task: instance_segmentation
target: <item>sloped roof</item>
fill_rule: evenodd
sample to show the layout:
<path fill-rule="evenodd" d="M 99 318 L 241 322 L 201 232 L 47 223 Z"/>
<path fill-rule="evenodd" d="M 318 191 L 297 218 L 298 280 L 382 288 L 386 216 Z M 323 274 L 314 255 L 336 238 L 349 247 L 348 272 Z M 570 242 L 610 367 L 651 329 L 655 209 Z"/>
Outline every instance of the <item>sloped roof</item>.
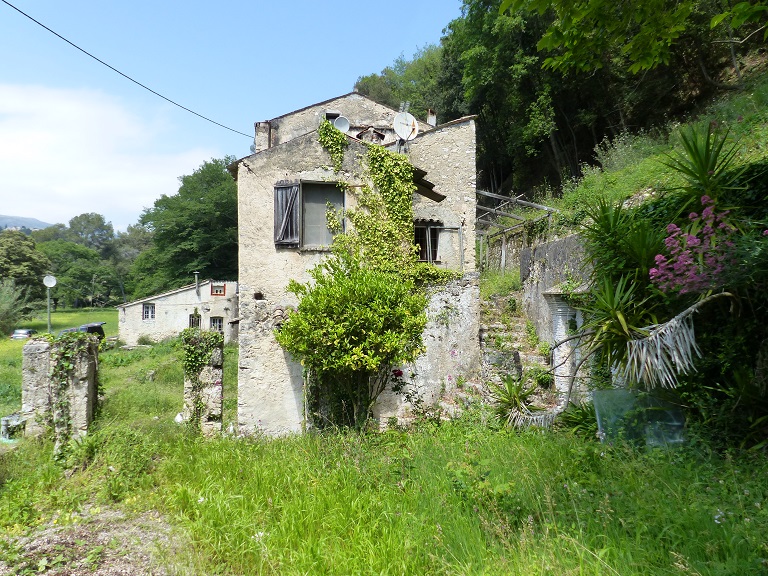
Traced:
<path fill-rule="evenodd" d="M 197 284 L 193 283 L 175 289 L 143 298 L 117 305 L 115 308 L 122 308 L 156 300 L 161 298 L 191 290 L 196 290 Z M 234 282 L 235 281 L 214 280 L 209 279 L 198 282 L 200 287 L 214 283 Z"/>

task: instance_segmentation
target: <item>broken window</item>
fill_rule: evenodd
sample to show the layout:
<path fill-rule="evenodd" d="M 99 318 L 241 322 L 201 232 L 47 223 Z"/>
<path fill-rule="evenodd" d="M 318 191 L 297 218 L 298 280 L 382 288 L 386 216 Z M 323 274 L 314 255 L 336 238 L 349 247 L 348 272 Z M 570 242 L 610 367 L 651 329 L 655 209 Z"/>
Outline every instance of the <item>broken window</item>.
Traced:
<path fill-rule="evenodd" d="M 442 227 L 442 222 L 431 220 L 416 220 L 414 223 L 415 239 L 415 243 L 418 248 L 418 256 L 420 261 L 429 262 L 439 262 L 439 251 L 438 253 L 440 230 Z"/>
<path fill-rule="evenodd" d="M 155 320 L 155 303 L 149 304 L 143 304 L 142 312 L 142 316 L 143 320 Z"/>
<path fill-rule="evenodd" d="M 216 331 L 223 332 L 223 317 L 210 317 L 210 329 Z"/>
<path fill-rule="evenodd" d="M 274 243 L 279 246 L 302 246 L 316 248 L 330 246 L 333 236 L 327 225 L 326 213 L 329 205 L 335 210 L 341 210 L 344 205 L 344 193 L 336 183 L 324 183 L 279 181 L 275 186 L 274 223 Z"/>

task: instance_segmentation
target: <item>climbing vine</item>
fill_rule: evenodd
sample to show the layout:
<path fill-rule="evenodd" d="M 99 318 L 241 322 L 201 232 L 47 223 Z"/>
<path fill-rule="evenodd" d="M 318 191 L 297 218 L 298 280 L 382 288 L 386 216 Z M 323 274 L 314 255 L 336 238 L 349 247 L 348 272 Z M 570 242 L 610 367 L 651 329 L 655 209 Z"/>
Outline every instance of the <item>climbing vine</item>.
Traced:
<path fill-rule="evenodd" d="M 339 172 L 342 166 L 345 150 L 349 143 L 347 137 L 327 120 L 323 119 L 318 129 L 318 138 L 321 145 L 330 155 L 333 165 L 334 172 Z"/>
<path fill-rule="evenodd" d="M 188 424 L 190 431 L 198 432 L 200 428 L 200 421 L 205 408 L 202 398 L 203 384 L 200 379 L 201 370 L 210 362 L 214 350 L 223 347 L 223 334 L 217 331 L 202 330 L 198 328 L 187 328 L 181 332 L 180 337 L 183 352 L 182 361 L 185 377 L 192 385 L 192 394 Z"/>
<path fill-rule="evenodd" d="M 64 457 L 65 449 L 72 437 L 72 421 L 69 391 L 72 374 L 76 366 L 78 358 L 88 353 L 89 347 L 93 341 L 93 337 L 85 333 L 75 332 L 62 334 L 58 339 L 48 334 L 46 338 L 51 345 L 51 366 L 52 402 L 52 422 L 55 439 L 54 456 L 58 458 Z"/>

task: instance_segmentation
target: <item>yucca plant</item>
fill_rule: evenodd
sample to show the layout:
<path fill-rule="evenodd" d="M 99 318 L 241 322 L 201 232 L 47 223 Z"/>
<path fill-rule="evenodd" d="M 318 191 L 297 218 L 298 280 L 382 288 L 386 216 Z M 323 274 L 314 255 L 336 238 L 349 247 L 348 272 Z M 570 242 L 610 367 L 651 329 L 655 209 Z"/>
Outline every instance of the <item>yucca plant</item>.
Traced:
<path fill-rule="evenodd" d="M 497 416 L 506 425 L 516 427 L 524 427 L 533 425 L 547 426 L 552 423 L 553 415 L 541 409 L 530 404 L 530 399 L 537 389 L 536 384 L 526 385 L 526 379 L 515 374 L 509 374 L 502 377 L 501 384 L 490 384 L 491 395 L 494 403 Z"/>
<path fill-rule="evenodd" d="M 737 182 L 744 170 L 732 170 L 738 150 L 735 144 L 727 145 L 729 130 L 721 131 L 714 121 L 707 126 L 706 132 L 692 127 L 680 130 L 680 136 L 683 152 L 673 155 L 668 155 L 668 161 L 663 163 L 680 174 L 687 184 L 680 188 L 691 194 L 691 200 L 696 200 L 705 195 L 716 200 L 721 192 L 738 188 Z"/>

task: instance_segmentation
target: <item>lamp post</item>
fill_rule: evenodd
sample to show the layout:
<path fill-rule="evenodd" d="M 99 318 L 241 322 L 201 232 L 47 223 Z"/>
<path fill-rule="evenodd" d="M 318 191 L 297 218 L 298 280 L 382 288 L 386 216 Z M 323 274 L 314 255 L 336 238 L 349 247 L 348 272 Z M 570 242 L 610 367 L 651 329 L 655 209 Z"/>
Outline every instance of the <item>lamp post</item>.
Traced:
<path fill-rule="evenodd" d="M 49 334 L 51 331 L 51 321 L 50 298 L 50 289 L 56 285 L 57 281 L 55 277 L 51 275 L 46 275 L 43 280 L 43 282 L 47 289 L 47 330 Z"/>

